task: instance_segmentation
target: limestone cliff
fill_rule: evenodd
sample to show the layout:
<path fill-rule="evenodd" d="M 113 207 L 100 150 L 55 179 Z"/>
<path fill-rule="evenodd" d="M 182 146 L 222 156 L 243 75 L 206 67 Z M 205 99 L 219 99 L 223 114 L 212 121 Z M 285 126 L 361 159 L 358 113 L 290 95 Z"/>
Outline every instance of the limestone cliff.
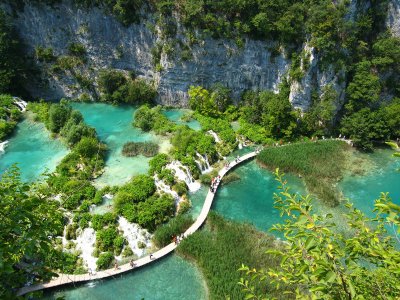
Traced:
<path fill-rule="evenodd" d="M 187 106 L 187 91 L 191 84 L 209 87 L 215 83 L 220 82 L 232 89 L 234 97 L 238 98 L 241 92 L 247 89 L 261 90 L 265 89 L 276 90 L 290 67 L 290 60 L 286 58 L 284 53 L 272 55 L 271 49 L 275 46 L 268 42 L 246 39 L 243 46 L 238 48 L 233 41 L 204 38 L 200 43 L 190 46 L 191 58 L 183 59 L 178 55 L 162 54 L 158 71 L 153 67 L 151 50 L 155 47 L 160 38 L 150 16 L 139 24 L 135 24 L 125 27 L 113 17 L 105 14 L 100 8 L 80 9 L 67 0 L 60 4 L 50 6 L 35 4 L 26 4 L 23 10 L 12 12 L 10 7 L 5 7 L 14 18 L 15 25 L 22 40 L 26 45 L 26 52 L 33 57 L 36 46 L 52 48 L 55 55 L 60 56 L 67 54 L 68 45 L 72 42 L 78 42 L 86 46 L 87 60 L 84 65 L 76 66 L 75 71 L 68 70 L 62 73 L 51 72 L 43 65 L 42 82 L 27 82 L 27 87 L 34 97 L 49 99 L 58 99 L 62 97 L 76 97 L 85 91 L 77 78 L 77 74 L 94 83 L 94 89 L 88 92 L 97 93 L 95 80 L 99 70 L 105 68 L 112 68 L 135 72 L 138 76 L 154 82 L 158 89 L 160 103 L 175 106 Z M 290 99 L 294 107 L 305 110 L 309 107 L 312 89 L 321 92 L 325 85 L 332 84 L 338 93 L 338 101 L 337 106 L 339 110 L 344 97 L 344 89 L 343 80 L 339 80 L 341 73 L 334 72 L 332 68 L 323 72 L 318 69 L 318 57 L 312 54 L 314 50 L 305 45 L 305 51 L 309 52 L 310 61 L 302 79 L 291 83 Z M 393 24 L 394 32 L 398 29 L 399 2 L 394 2 L 389 26 Z M 178 39 L 184 40 L 185 36 L 177 34 Z"/>

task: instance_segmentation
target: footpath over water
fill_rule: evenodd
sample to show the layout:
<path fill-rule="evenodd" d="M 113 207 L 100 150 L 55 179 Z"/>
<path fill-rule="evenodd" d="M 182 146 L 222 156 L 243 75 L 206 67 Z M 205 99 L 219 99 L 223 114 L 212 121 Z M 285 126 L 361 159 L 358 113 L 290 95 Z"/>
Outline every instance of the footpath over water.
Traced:
<path fill-rule="evenodd" d="M 174 242 L 153 253 L 150 255 L 140 258 L 134 262 L 135 266 L 133 269 L 129 263 L 119 266 L 117 270 L 114 268 L 98 272 L 94 274 L 83 274 L 79 275 L 61 274 L 56 278 L 46 283 L 28 286 L 21 288 L 16 295 L 21 296 L 27 293 L 44 289 L 65 285 L 107 278 L 130 271 L 136 268 L 144 266 L 160 259 L 175 250 L 177 246 Z M 209 190 L 200 214 L 194 223 L 188 228 L 184 234 L 185 237 L 197 231 L 205 221 L 211 208 L 215 193 L 213 193 Z M 251 152 L 230 163 L 229 167 L 225 167 L 218 173 L 221 179 L 222 179 L 227 172 L 239 164 L 256 156 L 258 152 Z M 217 191 L 219 184 L 216 189 Z"/>

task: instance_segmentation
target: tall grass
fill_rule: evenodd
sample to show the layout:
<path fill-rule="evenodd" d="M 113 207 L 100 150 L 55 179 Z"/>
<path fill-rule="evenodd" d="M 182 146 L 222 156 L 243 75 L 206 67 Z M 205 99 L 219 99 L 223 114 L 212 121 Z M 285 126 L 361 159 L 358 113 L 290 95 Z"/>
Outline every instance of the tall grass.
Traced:
<path fill-rule="evenodd" d="M 327 205 L 333 207 L 339 205 L 339 194 L 334 185 L 342 178 L 345 169 L 346 155 L 346 151 L 350 148 L 345 142 L 339 141 L 329 141 L 309 142 L 289 145 L 281 147 L 265 148 L 257 157 L 258 161 L 264 166 L 272 170 L 279 168 L 285 172 L 291 172 L 302 176 L 309 191 L 314 194 Z"/>
<path fill-rule="evenodd" d="M 214 212 L 210 212 L 207 221 L 206 229 L 197 232 L 191 235 L 182 241 L 177 249 L 178 253 L 185 258 L 194 260 L 201 269 L 205 277 L 208 287 L 210 295 L 210 299 L 242 299 L 246 296 L 242 291 L 238 283 L 242 274 L 238 271 L 242 263 L 258 269 L 278 266 L 280 261 L 278 258 L 265 254 L 266 250 L 276 247 L 275 238 L 264 233 L 258 231 L 251 225 L 238 223 L 226 220 Z M 273 288 L 269 286 L 260 286 L 256 288 L 271 297 L 278 297 L 285 300 L 282 290 L 277 291 Z"/>

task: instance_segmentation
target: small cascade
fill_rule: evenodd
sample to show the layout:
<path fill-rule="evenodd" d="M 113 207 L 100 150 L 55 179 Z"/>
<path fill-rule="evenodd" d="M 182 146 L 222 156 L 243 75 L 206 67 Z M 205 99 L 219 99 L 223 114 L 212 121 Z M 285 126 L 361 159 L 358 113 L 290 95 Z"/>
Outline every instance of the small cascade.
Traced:
<path fill-rule="evenodd" d="M 221 140 L 217 134 L 218 133 L 213 132 L 215 131 L 210 130 L 206 132 L 211 135 L 211 137 L 212 135 L 216 143 L 221 143 Z"/>
<path fill-rule="evenodd" d="M 210 172 L 212 169 L 208 160 L 208 159 L 207 155 L 202 155 L 197 152 L 196 151 L 196 156 L 200 159 L 195 161 L 201 171 L 202 174 Z"/>
<path fill-rule="evenodd" d="M 171 195 L 175 201 L 175 204 L 178 205 L 178 203 L 182 200 L 179 196 L 177 192 L 173 191 L 170 186 L 166 185 L 162 180 L 158 179 L 157 175 L 155 175 L 154 178 L 156 187 L 158 192 L 162 192 Z"/>
<path fill-rule="evenodd" d="M 5 152 L 5 149 L 7 145 L 9 142 L 10 141 L 5 140 L 7 141 L 1 142 L 0 143 L 0 152 Z"/>
<path fill-rule="evenodd" d="M 17 105 L 21 112 L 25 112 L 26 111 L 27 103 L 27 102 L 17 97 L 13 97 L 14 101 L 14 104 Z"/>
<path fill-rule="evenodd" d="M 133 252 L 139 257 L 143 256 L 145 253 L 147 248 L 151 247 L 151 235 L 146 229 L 142 229 L 139 225 L 133 223 L 129 223 L 128 220 L 121 216 L 118 221 L 119 225 L 119 229 L 123 231 L 123 235 L 127 240 L 129 245 Z M 139 247 L 139 242 L 143 243 L 147 247 L 143 248 Z"/>
<path fill-rule="evenodd" d="M 92 254 L 95 248 L 96 234 L 95 230 L 92 228 L 85 228 L 77 238 L 76 241 L 76 249 L 81 251 L 81 255 L 80 256 L 83 260 L 84 262 L 87 266 L 88 270 L 95 271 L 96 269 L 96 264 L 97 258 L 93 257 Z"/>
<path fill-rule="evenodd" d="M 175 176 L 177 176 L 179 180 L 181 180 L 185 182 L 189 189 L 189 191 L 194 192 L 200 189 L 201 185 L 200 183 L 195 181 L 192 176 L 190 172 L 189 168 L 183 165 L 178 161 L 174 161 L 172 162 L 165 167 L 168 169 L 170 169 L 175 171 Z"/>

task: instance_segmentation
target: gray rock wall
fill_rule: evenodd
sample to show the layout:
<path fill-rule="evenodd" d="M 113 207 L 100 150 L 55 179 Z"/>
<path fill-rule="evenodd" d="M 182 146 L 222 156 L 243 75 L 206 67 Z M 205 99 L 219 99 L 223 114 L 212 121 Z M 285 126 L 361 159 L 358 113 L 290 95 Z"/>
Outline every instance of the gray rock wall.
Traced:
<path fill-rule="evenodd" d="M 235 99 L 239 97 L 240 93 L 247 89 L 267 89 L 277 91 L 279 84 L 286 75 L 291 63 L 283 54 L 273 57 L 268 49 L 272 46 L 269 42 L 246 40 L 243 49 L 238 49 L 233 41 L 206 39 L 191 48 L 193 58 L 183 62 L 180 58 L 171 58 L 163 53 L 161 61 L 162 71 L 156 72 L 152 64 L 151 50 L 155 45 L 159 37 L 146 26 L 146 22 L 155 23 L 151 20 L 126 27 L 96 7 L 90 10 L 78 9 L 67 0 L 53 7 L 35 4 L 29 4 L 15 16 L 15 24 L 26 47 L 26 52 L 32 55 L 36 46 L 51 47 L 57 55 L 66 54 L 69 43 L 79 42 L 85 45 L 88 53 L 88 63 L 84 66 L 79 67 L 80 72 L 89 78 L 94 84 L 99 70 L 105 68 L 112 68 L 124 70 L 134 70 L 137 75 L 155 83 L 159 93 L 159 102 L 166 105 L 187 106 L 188 100 L 187 90 L 192 85 L 202 85 L 208 88 L 215 83 L 220 82 L 232 89 Z M 338 79 L 339 75 L 331 70 L 322 73 L 318 68 L 318 57 L 311 56 L 310 66 L 301 82 L 292 82 L 290 99 L 294 107 L 307 110 L 310 104 L 311 89 L 321 91 L 325 85 L 330 84 L 338 91 L 338 108 L 343 101 L 344 95 L 344 85 Z M 27 82 L 27 87 L 35 97 L 50 99 L 58 99 L 62 97 L 77 97 L 83 92 L 72 73 L 67 71 L 65 75 L 44 74 L 45 82 Z M 396 35 L 400 33 L 399 17 L 400 13 L 400 0 L 393 0 L 387 24 Z"/>

